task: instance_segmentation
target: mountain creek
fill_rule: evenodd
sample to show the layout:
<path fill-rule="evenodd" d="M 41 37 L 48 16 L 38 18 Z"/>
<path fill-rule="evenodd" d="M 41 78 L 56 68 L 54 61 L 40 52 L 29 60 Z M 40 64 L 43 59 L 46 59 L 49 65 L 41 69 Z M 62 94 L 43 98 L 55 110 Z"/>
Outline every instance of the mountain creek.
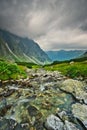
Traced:
<path fill-rule="evenodd" d="M 26 72 L 28 73 L 28 78 L 26 79 L 22 79 L 14 81 L 12 80 L 8 81 L 4 81 L 4 82 L 0 84 L 0 130 L 87 130 L 87 82 L 78 80 L 70 79 L 62 75 L 60 72 L 56 71 L 50 72 L 52 71 L 47 71 L 43 69 L 39 69 L 35 70 L 34 69 L 30 69 Z"/>

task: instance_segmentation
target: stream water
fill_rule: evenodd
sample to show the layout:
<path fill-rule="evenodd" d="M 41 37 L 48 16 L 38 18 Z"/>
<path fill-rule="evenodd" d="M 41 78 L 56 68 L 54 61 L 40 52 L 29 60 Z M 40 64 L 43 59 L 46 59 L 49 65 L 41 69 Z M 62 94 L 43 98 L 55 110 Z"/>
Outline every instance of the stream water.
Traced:
<path fill-rule="evenodd" d="M 54 76 L 52 73 L 53 77 L 53 79 L 52 76 L 49 77 L 51 82 L 48 81 L 48 77 L 47 76 L 45 77 L 37 76 L 31 79 L 30 80 L 29 78 L 30 82 L 27 86 L 18 84 L 10 84 L 0 88 L 0 124 L 1 130 L 10 130 L 7 122 L 9 121 L 7 120 L 12 120 L 16 122 L 16 124 L 16 126 L 15 127 L 14 125 L 15 123 L 13 123 L 13 125 L 15 128 L 15 130 L 45 130 L 43 124 L 46 120 L 47 117 L 52 114 L 59 116 L 58 113 L 65 112 L 65 115 L 63 115 L 62 121 L 67 120 L 77 125 L 75 126 L 80 130 L 84 130 L 83 126 L 77 120 L 74 116 L 72 112 L 72 104 L 75 104 L 76 102 L 72 95 L 64 92 L 59 89 L 59 85 L 57 85 L 57 82 L 59 83 L 58 84 L 63 82 L 63 78 L 61 75 L 61 81 L 56 81 L 56 79 L 54 82 Z M 6 127 L 2 125 L 5 123 L 6 123 Z M 57 76 L 55 76 L 56 78 L 57 80 Z M 16 127 L 17 126 L 19 127 L 16 128 Z M 38 79 L 36 78 L 38 77 Z M 50 79 L 52 78 L 52 80 Z M 11 130 L 13 130 L 12 128 Z M 58 76 L 59 78 L 59 75 Z M 43 84 L 40 84 L 41 83 Z M 8 129 L 7 128 L 8 126 Z"/>

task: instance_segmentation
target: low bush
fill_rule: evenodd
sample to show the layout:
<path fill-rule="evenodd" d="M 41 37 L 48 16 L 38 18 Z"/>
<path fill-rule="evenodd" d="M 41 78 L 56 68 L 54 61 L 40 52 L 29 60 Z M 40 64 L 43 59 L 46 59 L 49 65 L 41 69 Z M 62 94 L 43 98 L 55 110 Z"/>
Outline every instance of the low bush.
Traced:
<path fill-rule="evenodd" d="M 0 61 L 0 80 L 4 80 L 13 79 L 18 79 L 22 77 L 26 77 L 26 75 L 24 71 L 19 68 L 17 64 L 13 63 L 3 62 L 5 61 Z"/>

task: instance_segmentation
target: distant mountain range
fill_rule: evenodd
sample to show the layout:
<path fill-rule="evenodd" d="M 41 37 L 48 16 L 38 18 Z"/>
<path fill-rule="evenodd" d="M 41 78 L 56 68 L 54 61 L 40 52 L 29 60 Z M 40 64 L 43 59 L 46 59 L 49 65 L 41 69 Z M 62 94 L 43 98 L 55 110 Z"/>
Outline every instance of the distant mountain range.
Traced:
<path fill-rule="evenodd" d="M 46 53 L 40 48 L 38 44 L 31 39 L 27 38 L 20 37 L 9 32 L 4 30 L 0 29 L 0 58 L 2 59 L 14 61 L 23 62 L 30 62 L 38 64 L 42 64 L 49 63 L 51 61 Z"/>
<path fill-rule="evenodd" d="M 74 59 L 81 56 L 85 53 L 85 50 L 70 50 L 68 51 L 64 50 L 60 50 L 58 51 L 46 51 L 47 54 L 52 61 L 63 61 L 67 60 Z"/>

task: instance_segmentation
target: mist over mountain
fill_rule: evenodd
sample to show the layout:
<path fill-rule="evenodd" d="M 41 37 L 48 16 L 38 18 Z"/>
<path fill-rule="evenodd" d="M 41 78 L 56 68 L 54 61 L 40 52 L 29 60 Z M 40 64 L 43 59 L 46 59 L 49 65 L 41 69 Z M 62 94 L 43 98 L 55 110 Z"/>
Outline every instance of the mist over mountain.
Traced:
<path fill-rule="evenodd" d="M 54 61 L 61 61 L 73 59 L 79 57 L 85 53 L 85 50 L 70 50 L 68 51 L 64 50 L 60 50 L 58 51 L 46 51 L 46 52 L 51 60 Z"/>
<path fill-rule="evenodd" d="M 0 58 L 2 58 L 8 60 L 15 61 L 26 62 L 30 62 L 40 64 L 44 64 L 50 62 L 50 60 L 47 54 L 42 50 L 38 44 L 31 39 L 27 38 L 20 37 L 9 32 L 4 30 L 0 29 Z"/>

